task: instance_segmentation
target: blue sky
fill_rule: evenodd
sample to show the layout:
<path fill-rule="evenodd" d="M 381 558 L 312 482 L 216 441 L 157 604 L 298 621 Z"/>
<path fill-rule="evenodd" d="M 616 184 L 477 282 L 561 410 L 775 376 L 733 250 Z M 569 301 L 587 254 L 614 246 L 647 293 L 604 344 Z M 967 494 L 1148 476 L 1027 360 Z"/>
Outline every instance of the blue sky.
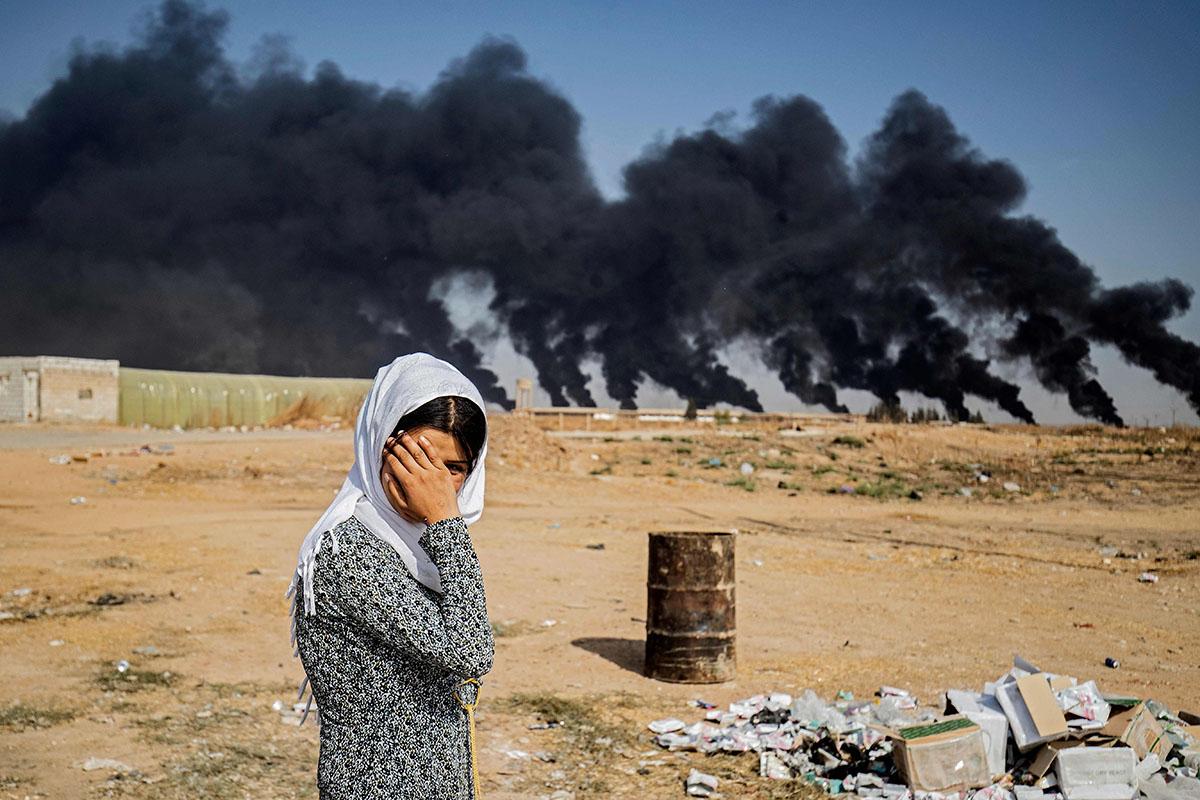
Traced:
<path fill-rule="evenodd" d="M 1013 160 L 1031 185 L 1024 211 L 1042 217 L 1109 284 L 1174 276 L 1200 289 L 1200 2 L 821 3 L 611 2 L 414 3 L 371 0 L 324 2 L 258 0 L 221 3 L 233 16 L 227 49 L 235 60 L 245 59 L 262 34 L 284 33 L 309 68 L 328 58 L 354 78 L 422 90 L 450 60 L 465 53 L 486 34 L 511 35 L 528 51 L 531 71 L 557 87 L 583 115 L 585 148 L 598 185 L 609 197 L 620 194 L 620 168 L 657 137 L 697 127 L 718 110 L 746 113 L 754 97 L 803 93 L 822 104 L 854 152 L 897 93 L 914 86 L 941 105 L 985 154 Z M 19 116 L 65 67 L 72 39 L 126 43 L 135 18 L 151 4 L 135 0 L 77 2 L 0 0 L 0 108 Z M 1168 419 L 1172 403 L 1186 419 L 1195 420 L 1177 394 L 1152 386 L 1148 376 L 1100 353 L 1101 378 L 1129 417 Z M 1191 340 L 1200 340 L 1200 313 L 1194 310 L 1172 327 Z M 1045 398 L 1052 417 L 1070 418 L 1065 402 Z"/>

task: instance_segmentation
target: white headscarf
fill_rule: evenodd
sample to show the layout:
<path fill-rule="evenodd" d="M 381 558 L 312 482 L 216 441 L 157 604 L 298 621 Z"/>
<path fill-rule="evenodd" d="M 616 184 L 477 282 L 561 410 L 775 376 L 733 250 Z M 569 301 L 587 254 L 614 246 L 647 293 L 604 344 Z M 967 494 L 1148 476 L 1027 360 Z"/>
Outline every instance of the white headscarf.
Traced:
<path fill-rule="evenodd" d="M 440 593 L 441 587 L 438 569 L 418 542 L 426 526 L 410 522 L 397 513 L 387 498 L 380 477 L 384 444 L 402 417 L 429 401 L 442 396 L 462 396 L 472 401 L 485 412 L 483 398 L 471 381 L 452 365 L 427 353 L 419 352 L 402 356 L 380 369 L 358 415 L 355 434 L 355 461 L 335 498 L 306 536 L 299 552 L 297 568 L 286 596 L 292 596 L 298 583 L 303 583 L 305 614 L 315 613 L 315 594 L 312 580 L 323 535 L 341 522 L 353 516 L 378 537 L 395 549 L 410 572 L 419 582 Z M 464 520 L 469 526 L 481 517 L 484 502 L 486 439 L 458 495 L 458 507 Z M 338 544 L 335 537 L 331 543 L 336 551 Z M 293 599 L 293 621 L 297 611 Z"/>

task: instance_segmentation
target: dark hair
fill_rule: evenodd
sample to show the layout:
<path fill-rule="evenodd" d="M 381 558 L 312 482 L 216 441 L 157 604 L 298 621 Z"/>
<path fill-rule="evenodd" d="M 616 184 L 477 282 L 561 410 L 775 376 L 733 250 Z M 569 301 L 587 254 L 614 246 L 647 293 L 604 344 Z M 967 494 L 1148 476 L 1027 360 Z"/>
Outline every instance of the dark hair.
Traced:
<path fill-rule="evenodd" d="M 486 440 L 486 419 L 480 407 L 466 397 L 452 395 L 439 397 L 425 403 L 402 417 L 393 430 L 393 434 L 401 430 L 413 430 L 419 428 L 430 428 L 444 432 L 454 437 L 466 452 L 469 464 L 468 472 L 474 469 L 480 451 Z"/>

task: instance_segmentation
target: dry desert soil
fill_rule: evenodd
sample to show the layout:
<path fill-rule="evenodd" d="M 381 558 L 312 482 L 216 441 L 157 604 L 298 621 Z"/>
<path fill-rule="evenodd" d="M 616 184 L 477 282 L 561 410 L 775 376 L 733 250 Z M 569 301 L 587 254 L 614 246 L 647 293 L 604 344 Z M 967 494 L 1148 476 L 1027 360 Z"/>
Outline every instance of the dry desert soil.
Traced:
<path fill-rule="evenodd" d="M 1016 653 L 1051 671 L 1099 681 L 1102 690 L 1153 698 L 1200 712 L 1200 433 L 1193 429 L 1042 428 L 970 425 L 884 425 L 831 417 L 784 430 L 747 424 L 546 432 L 526 418 L 493 414 L 486 512 L 471 531 L 482 562 L 498 646 L 494 670 L 485 681 L 477 720 L 484 798 L 682 797 L 681 779 L 693 765 L 720 776 L 725 797 L 807 797 L 810 789 L 758 778 L 756 758 L 659 752 L 644 724 L 661 716 L 699 719 L 692 698 L 722 703 L 764 691 L 872 694 L 882 683 L 908 688 L 932 706 L 946 688 L 976 688 L 1006 671 Z M 241 432 L 132 430 L 110 426 L 0 426 L 0 797 L 315 798 L 316 726 L 297 726 L 292 706 L 302 673 L 289 648 L 286 590 L 299 541 L 340 484 L 353 454 L 345 425 Z M 648 531 L 737 529 L 737 678 L 731 683 L 702 686 L 660 683 L 642 676 Z"/>

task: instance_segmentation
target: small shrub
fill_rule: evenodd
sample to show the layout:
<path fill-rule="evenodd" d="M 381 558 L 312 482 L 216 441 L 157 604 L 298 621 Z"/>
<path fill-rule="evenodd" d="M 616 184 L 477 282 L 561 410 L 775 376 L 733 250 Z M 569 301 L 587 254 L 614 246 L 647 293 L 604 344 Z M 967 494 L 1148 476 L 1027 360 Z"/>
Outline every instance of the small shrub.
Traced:
<path fill-rule="evenodd" d="M 49 707 L 39 707 L 16 703 L 0 709 L 0 729 L 6 729 L 19 732 L 30 729 L 42 729 L 73 720 L 76 716 L 75 712 L 65 709 Z"/>
<path fill-rule="evenodd" d="M 733 480 L 726 482 L 726 485 L 741 488 L 746 491 L 752 492 L 756 490 L 756 482 L 752 476 L 740 476 Z"/>

